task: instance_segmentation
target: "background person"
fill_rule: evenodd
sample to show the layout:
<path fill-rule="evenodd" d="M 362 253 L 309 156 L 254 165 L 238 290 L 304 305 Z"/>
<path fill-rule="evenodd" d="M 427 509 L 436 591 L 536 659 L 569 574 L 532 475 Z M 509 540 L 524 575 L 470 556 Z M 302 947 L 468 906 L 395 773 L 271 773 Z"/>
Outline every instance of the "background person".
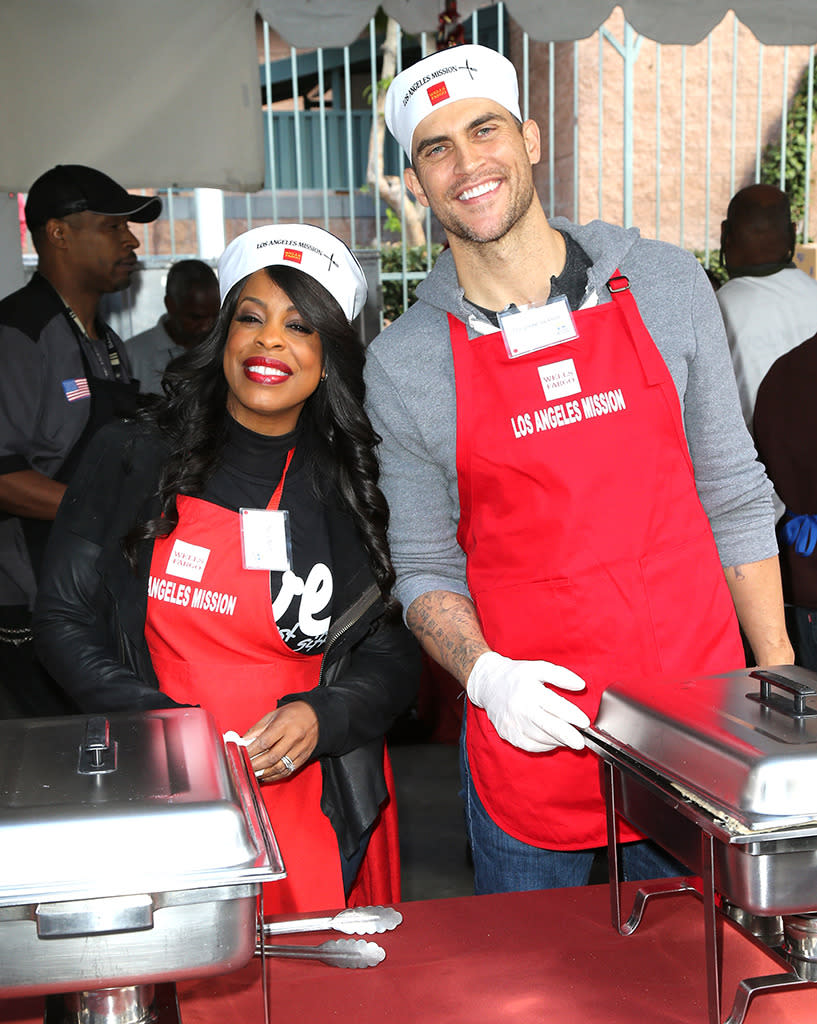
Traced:
<path fill-rule="evenodd" d="M 367 401 L 373 424 L 381 436 L 382 485 L 392 509 L 389 534 L 406 621 L 430 653 L 468 692 L 462 779 L 477 893 L 586 883 L 595 849 L 607 841 L 598 761 L 585 749 L 580 730 L 594 716 L 603 687 L 615 678 L 713 672 L 744 666 L 736 609 L 759 664 L 791 663 L 792 652 L 785 630 L 769 486 L 742 421 L 721 320 L 711 286 L 693 255 L 612 225 L 548 222 L 533 184 L 532 168 L 541 155 L 538 126 L 520 117 L 516 73 L 509 61 L 485 47 L 468 45 L 438 52 L 396 76 L 386 97 L 386 121 L 413 165 L 405 170 L 406 187 L 440 220 L 450 246 L 417 290 L 418 301 L 372 343 L 366 355 Z M 633 842 L 623 852 L 627 878 L 676 873 L 679 868 L 646 842 Z M 632 829 L 622 828 L 623 839 L 640 839 Z"/>
<path fill-rule="evenodd" d="M 4 665 L 0 711 L 5 716 L 63 714 L 73 709 L 35 661 L 32 648 L 31 613 L 42 557 L 51 524 L 66 487 L 89 440 L 102 424 L 135 409 L 136 392 L 121 339 L 97 316 L 101 296 L 127 288 L 137 264 L 135 252 L 139 244 L 128 222 L 150 223 L 160 215 L 161 201 L 157 198 L 130 194 L 101 171 L 79 165 L 57 165 L 32 183 L 25 206 L 26 221 L 38 256 L 38 268 L 29 283 L 0 302 L 0 497 L 0 565 L 0 652 Z"/>
<path fill-rule="evenodd" d="M 35 615 L 38 652 L 84 713 L 201 704 L 213 713 L 222 731 L 235 730 L 246 737 L 289 875 L 271 888 L 272 907 L 286 912 L 400 899 L 396 816 L 383 735 L 415 695 L 418 657 L 414 641 L 400 622 L 390 593 L 393 571 L 386 542 L 387 506 L 377 485 L 376 438 L 362 407 L 362 344 L 350 325 L 366 299 L 366 284 L 360 265 L 342 242 L 318 227 L 291 224 L 255 228 L 230 243 L 219 263 L 222 309 L 211 337 L 188 353 L 168 375 L 169 395 L 138 423 L 122 424 L 99 435 L 69 490 L 56 522 Z M 92 494 L 88 483 L 104 478 L 105 494 Z"/>
<path fill-rule="evenodd" d="M 220 302 L 217 278 L 212 268 L 201 260 L 191 259 L 176 262 L 169 269 L 166 280 L 164 302 L 166 310 L 155 326 L 128 339 L 126 345 L 133 376 L 139 383 L 139 391 L 143 393 L 162 394 L 161 379 L 169 362 L 204 340 L 212 329 L 219 311 Z"/>
<path fill-rule="evenodd" d="M 810 337 L 817 328 L 817 282 L 793 264 L 796 236 L 788 194 L 771 185 L 756 184 L 738 191 L 730 202 L 721 229 L 721 259 L 729 277 L 716 294 L 724 321 L 745 422 L 751 431 L 757 389 L 775 359 Z"/>
<path fill-rule="evenodd" d="M 815 402 L 815 382 L 817 378 L 817 334 L 776 359 L 758 388 L 754 413 L 754 430 L 758 453 L 785 508 L 785 513 L 777 524 L 784 594 L 795 619 L 793 629 L 798 664 L 817 672 L 817 462 L 813 444 L 817 436 L 817 406 Z"/>

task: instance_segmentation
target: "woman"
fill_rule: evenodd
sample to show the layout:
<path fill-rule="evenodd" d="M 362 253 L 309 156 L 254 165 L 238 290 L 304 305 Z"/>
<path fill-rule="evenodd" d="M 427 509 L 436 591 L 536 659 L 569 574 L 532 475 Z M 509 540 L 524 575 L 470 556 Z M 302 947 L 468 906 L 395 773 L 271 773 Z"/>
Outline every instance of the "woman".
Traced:
<path fill-rule="evenodd" d="M 213 713 L 221 730 L 243 733 L 284 857 L 288 878 L 269 887 L 275 910 L 289 912 L 400 899 L 394 800 L 389 801 L 383 735 L 416 693 L 417 651 L 398 619 L 390 590 L 394 575 L 386 543 L 387 507 L 377 484 L 376 438 L 362 407 L 362 346 L 350 325 L 366 300 L 365 277 L 350 250 L 332 234 L 306 224 L 258 227 L 233 240 L 219 261 L 221 312 L 211 336 L 169 368 L 163 397 L 137 422 L 119 424 L 99 433 L 65 497 L 55 524 L 35 614 L 35 639 L 41 660 L 85 713 L 200 705 Z"/>

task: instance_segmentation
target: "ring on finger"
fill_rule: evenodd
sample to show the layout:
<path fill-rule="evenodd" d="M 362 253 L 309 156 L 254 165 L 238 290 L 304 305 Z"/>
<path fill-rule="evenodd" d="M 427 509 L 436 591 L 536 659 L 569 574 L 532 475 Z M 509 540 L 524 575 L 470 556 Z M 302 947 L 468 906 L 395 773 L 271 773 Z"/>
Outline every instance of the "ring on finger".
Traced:
<path fill-rule="evenodd" d="M 280 759 L 286 769 L 288 773 L 292 773 L 295 769 L 294 763 L 285 753 Z"/>

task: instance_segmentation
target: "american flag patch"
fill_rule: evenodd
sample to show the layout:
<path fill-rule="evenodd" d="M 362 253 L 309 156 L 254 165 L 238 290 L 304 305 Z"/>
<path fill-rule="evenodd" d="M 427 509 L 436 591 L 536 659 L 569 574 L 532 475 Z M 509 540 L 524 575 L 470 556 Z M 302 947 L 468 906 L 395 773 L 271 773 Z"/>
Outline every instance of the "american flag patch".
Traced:
<path fill-rule="evenodd" d="M 67 401 L 71 402 L 82 399 L 90 398 L 90 390 L 88 385 L 87 378 L 77 378 L 75 379 L 67 379 L 62 381 L 62 385 Z"/>

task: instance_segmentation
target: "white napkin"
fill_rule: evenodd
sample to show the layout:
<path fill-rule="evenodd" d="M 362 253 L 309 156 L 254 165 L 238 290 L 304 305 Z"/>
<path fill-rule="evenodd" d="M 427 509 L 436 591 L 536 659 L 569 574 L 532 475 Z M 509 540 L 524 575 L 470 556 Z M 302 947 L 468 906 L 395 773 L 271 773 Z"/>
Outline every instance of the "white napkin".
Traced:
<path fill-rule="evenodd" d="M 251 741 L 241 737 L 238 733 L 233 730 L 229 730 L 223 734 L 223 740 L 225 743 L 229 742 L 233 742 L 240 746 L 246 747 L 249 746 Z M 264 769 L 254 771 L 257 778 L 263 775 Z"/>
<path fill-rule="evenodd" d="M 223 734 L 223 740 L 225 743 L 229 742 L 233 742 L 241 746 L 248 747 L 251 741 L 247 740 L 239 735 L 238 733 L 232 730 L 229 730 Z"/>

